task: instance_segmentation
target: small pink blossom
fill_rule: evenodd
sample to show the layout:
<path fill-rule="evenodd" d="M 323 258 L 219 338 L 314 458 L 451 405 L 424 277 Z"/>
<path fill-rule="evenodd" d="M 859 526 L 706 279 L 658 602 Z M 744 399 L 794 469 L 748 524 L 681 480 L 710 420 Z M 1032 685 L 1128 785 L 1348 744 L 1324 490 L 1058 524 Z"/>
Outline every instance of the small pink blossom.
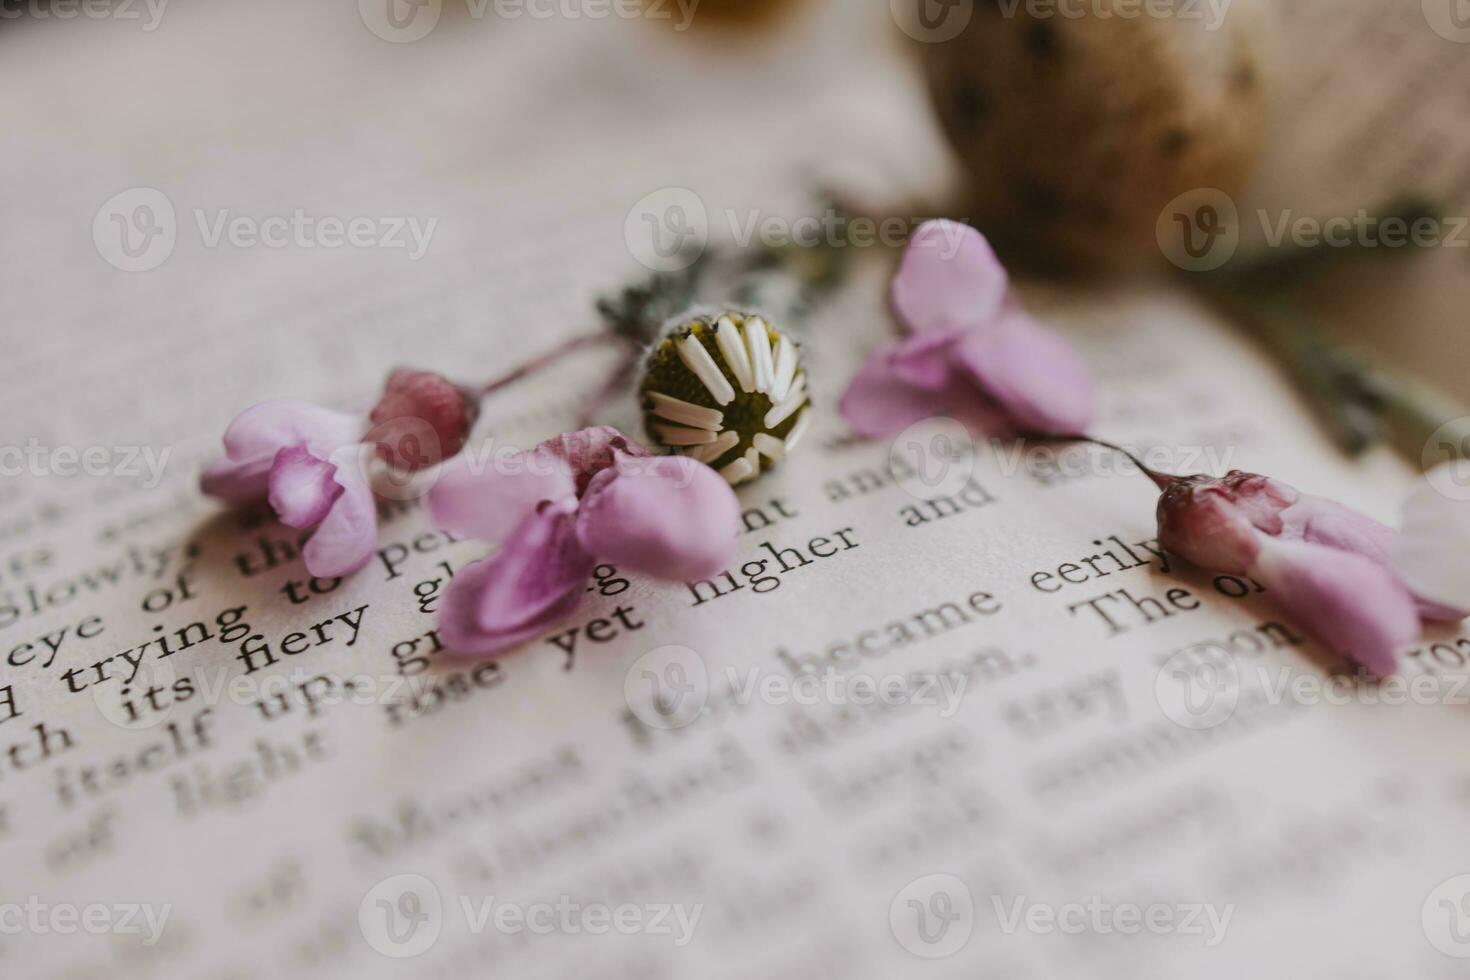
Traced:
<path fill-rule="evenodd" d="M 466 656 L 494 656 L 531 639 L 573 611 L 587 591 L 587 580 L 596 563 L 603 561 L 666 580 L 689 581 L 714 575 L 732 560 L 738 541 L 741 511 L 733 490 L 717 472 L 685 456 L 656 457 L 614 429 L 601 427 L 561 436 L 529 452 L 498 459 L 484 471 L 463 464 L 447 469 L 427 497 L 436 522 L 445 529 L 502 546 L 496 555 L 463 568 L 444 591 L 438 634 L 449 649 Z"/>
<path fill-rule="evenodd" d="M 1325 498 L 1301 494 L 1292 487 L 1260 475 L 1235 471 L 1223 478 L 1153 476 L 1164 490 L 1158 509 L 1161 545 L 1194 564 L 1212 571 L 1254 577 L 1320 641 L 1382 676 L 1396 670 L 1396 649 L 1420 637 L 1420 619 L 1462 619 L 1466 615 L 1413 593 L 1391 558 L 1396 532 L 1377 521 Z"/>
<path fill-rule="evenodd" d="M 255 405 L 238 415 L 223 435 L 225 457 L 207 466 L 200 481 L 203 492 L 235 505 L 267 499 L 283 524 L 298 529 L 317 528 L 302 553 L 309 572 L 317 577 L 338 577 L 352 573 L 368 563 L 376 547 L 376 507 L 366 468 L 373 449 L 363 443 L 363 421 L 358 417 L 299 401 L 272 401 Z"/>
<path fill-rule="evenodd" d="M 317 528 L 302 553 L 308 570 L 316 577 L 339 577 L 357 571 L 371 559 L 377 544 L 377 509 L 370 475 L 375 455 L 406 477 L 459 453 L 479 411 L 476 395 L 434 372 L 402 369 L 393 372 L 368 419 L 303 402 L 282 400 L 257 404 L 239 414 L 224 433 L 224 456 L 206 467 L 201 479 L 202 492 L 234 505 L 267 500 L 283 524 L 296 529 Z"/>
<path fill-rule="evenodd" d="M 921 226 L 912 238 L 892 286 L 892 307 L 911 334 L 876 351 L 850 384 L 841 401 L 841 413 L 861 436 L 882 439 L 942 412 L 950 414 L 977 431 L 999 434 L 1069 435 L 1086 431 L 1095 417 L 1096 386 L 1089 368 L 1074 347 L 1024 313 L 1010 288 L 1008 277 L 983 235 L 974 229 L 952 221 L 932 221 Z"/>

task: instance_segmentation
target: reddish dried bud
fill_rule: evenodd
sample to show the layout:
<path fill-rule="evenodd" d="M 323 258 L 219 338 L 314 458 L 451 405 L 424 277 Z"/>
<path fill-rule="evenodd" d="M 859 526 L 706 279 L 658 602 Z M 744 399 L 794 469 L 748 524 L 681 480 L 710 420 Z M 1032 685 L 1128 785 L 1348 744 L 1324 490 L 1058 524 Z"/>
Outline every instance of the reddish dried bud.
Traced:
<path fill-rule="evenodd" d="M 1222 478 L 1199 476 L 1165 478 L 1168 482 L 1161 497 L 1158 510 L 1161 546 L 1201 568 L 1232 574 L 1245 574 L 1255 561 L 1260 549 L 1260 533 L 1276 537 L 1282 530 L 1281 512 L 1299 499 L 1296 490 L 1256 474 L 1235 471 Z"/>
<path fill-rule="evenodd" d="M 365 440 L 376 445 L 379 455 L 396 469 L 414 472 L 459 454 L 479 413 L 478 402 L 471 394 L 436 372 L 397 368 L 389 377 L 383 394 L 369 417 L 374 426 Z"/>

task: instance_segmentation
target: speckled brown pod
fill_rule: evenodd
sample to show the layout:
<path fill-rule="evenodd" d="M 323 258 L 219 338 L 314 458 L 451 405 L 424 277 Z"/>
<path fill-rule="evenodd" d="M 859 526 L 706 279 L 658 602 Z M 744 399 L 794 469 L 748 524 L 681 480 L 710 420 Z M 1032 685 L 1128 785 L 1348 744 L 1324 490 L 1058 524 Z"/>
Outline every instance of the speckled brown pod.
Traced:
<path fill-rule="evenodd" d="M 1166 204 L 1185 192 L 1206 187 L 1236 193 L 1257 161 L 1264 125 L 1268 68 L 1264 42 L 1270 19 L 1269 0 L 1233 0 L 1218 20 L 1208 4 L 1191 0 L 1066 0 L 1054 6 L 1007 0 L 975 0 L 974 14 L 964 31 L 947 42 L 917 42 L 940 120 L 970 175 L 966 217 L 993 236 L 1050 262 L 1108 267 L 1160 258 L 1155 225 Z M 1101 16 L 1114 9 L 1173 10 L 1175 16 Z M 1064 9 L 1081 16 L 1039 13 Z"/>

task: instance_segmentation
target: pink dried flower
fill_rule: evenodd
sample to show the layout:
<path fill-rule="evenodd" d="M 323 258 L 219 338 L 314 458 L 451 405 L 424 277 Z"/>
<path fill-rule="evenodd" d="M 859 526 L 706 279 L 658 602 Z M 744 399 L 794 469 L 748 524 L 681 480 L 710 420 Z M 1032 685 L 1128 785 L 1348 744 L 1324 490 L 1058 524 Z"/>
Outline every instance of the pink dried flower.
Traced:
<path fill-rule="evenodd" d="M 301 401 L 272 401 L 255 405 L 238 415 L 223 435 L 225 457 L 206 467 L 201 479 L 202 492 L 236 505 L 267 499 L 284 525 L 300 529 L 317 527 L 302 556 L 312 576 L 337 577 L 356 571 L 370 560 L 376 545 L 377 510 L 366 467 L 371 449 L 363 444 L 362 419 Z"/>
<path fill-rule="evenodd" d="M 944 411 L 978 431 L 1000 434 L 1066 435 L 1085 431 L 1095 416 L 1096 387 L 1088 366 L 1072 346 L 1025 314 L 1010 289 L 1009 279 L 983 235 L 974 229 L 952 221 L 931 221 L 914 234 L 892 286 L 892 305 L 911 335 L 877 350 L 855 377 L 841 400 L 841 412 L 858 433 L 869 438 L 884 438 Z"/>
<path fill-rule="evenodd" d="M 1222 478 L 1151 475 L 1163 490 L 1158 510 L 1161 543 L 1165 548 L 1204 569 L 1255 578 L 1319 640 L 1382 676 L 1396 670 L 1396 649 L 1420 637 L 1420 619 L 1463 619 L 1465 614 L 1413 594 L 1390 556 L 1396 533 L 1390 528 L 1331 500 L 1302 494 L 1286 484 L 1259 475 L 1235 471 Z"/>
<path fill-rule="evenodd" d="M 497 555 L 460 570 L 446 590 L 439 618 L 439 634 L 447 647 L 465 656 L 487 656 L 501 653 L 532 638 L 571 612 L 585 594 L 588 575 L 599 560 L 667 580 L 687 581 L 711 576 L 728 564 L 737 545 L 741 512 L 732 488 L 714 470 L 685 456 L 656 457 L 615 429 L 601 427 L 564 435 L 479 471 L 464 465 L 449 468 L 428 495 L 430 509 L 441 528 L 503 546 Z"/>
<path fill-rule="evenodd" d="M 206 467 L 201 479 L 202 492 L 235 505 L 267 500 L 283 524 L 296 529 L 317 528 L 302 552 L 306 567 L 314 577 L 339 577 L 357 571 L 371 559 L 377 544 L 377 508 L 370 475 L 373 456 L 381 456 L 401 474 L 411 474 L 458 453 L 479 412 L 474 395 L 432 372 L 401 369 L 390 375 L 381 399 L 371 413 L 372 431 L 362 417 L 298 401 L 269 401 L 248 408 L 233 420 L 223 438 L 225 456 Z"/>

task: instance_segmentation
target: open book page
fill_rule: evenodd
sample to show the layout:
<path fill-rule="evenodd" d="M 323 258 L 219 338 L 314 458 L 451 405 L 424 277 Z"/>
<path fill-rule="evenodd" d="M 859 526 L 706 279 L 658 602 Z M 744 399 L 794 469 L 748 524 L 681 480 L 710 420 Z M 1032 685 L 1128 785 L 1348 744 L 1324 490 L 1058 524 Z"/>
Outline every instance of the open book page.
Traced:
<path fill-rule="evenodd" d="M 377 96 L 383 120 L 459 119 L 462 143 L 428 147 L 359 118 L 243 154 L 205 153 L 187 125 L 196 93 L 154 87 L 158 156 L 97 136 L 97 166 L 78 168 L 58 123 L 16 105 L 0 201 L 14 228 L 0 272 L 7 308 L 0 400 L 6 460 L 0 557 L 0 971 L 23 977 L 557 977 L 1234 976 L 1267 963 L 1281 976 L 1460 976 L 1456 876 L 1470 870 L 1462 829 L 1470 788 L 1460 747 L 1469 638 L 1443 629 L 1403 658 L 1418 695 L 1333 686 L 1335 664 L 1248 582 L 1181 568 L 1154 540 L 1154 487 L 1111 455 L 968 443 L 941 423 L 885 445 L 853 442 L 831 408 L 853 370 L 891 328 L 882 300 L 891 263 L 874 256 L 807 328 L 813 390 L 825 413 L 789 466 L 741 492 L 746 535 L 728 572 L 701 583 L 665 586 L 602 565 L 574 617 L 494 664 L 457 661 L 436 642 L 436 597 L 485 547 L 438 533 L 415 501 L 384 501 L 378 557 L 349 580 L 312 580 L 297 557 L 300 535 L 203 501 L 194 480 L 232 414 L 270 396 L 362 405 L 398 363 L 488 377 L 591 325 L 595 293 L 640 276 L 624 224 L 645 195 L 692 184 L 714 219 L 788 206 L 789 182 L 847 147 L 921 131 L 922 102 L 873 90 L 860 115 L 826 111 L 894 53 L 865 30 L 843 33 L 814 15 L 823 55 L 801 65 L 770 53 L 770 89 L 720 103 L 719 58 L 683 92 L 650 88 L 640 117 L 466 95 L 528 83 L 554 90 L 591 62 L 630 87 L 638 60 L 700 61 L 627 26 L 618 50 L 581 25 L 494 25 L 410 51 L 320 49 Z M 1106 390 L 1101 430 L 1167 470 L 1259 469 L 1392 521 L 1409 475 L 1384 458 L 1349 466 L 1328 449 L 1275 370 L 1209 312 L 1166 287 L 1097 295 L 1025 290 L 1030 307 L 1082 347 Z M 590 352 L 487 403 L 475 451 L 528 446 L 569 426 L 608 365 Z M 163 192 L 176 214 L 174 250 L 156 269 L 126 274 L 106 254 L 92 232 L 99 204 L 134 186 Z M 398 223 L 404 247 L 334 250 L 232 244 L 229 221 L 303 213 Z M 0 64 L 62 86 L 96 84 L 121 58 L 94 33 L 95 46 L 43 34 Z M 306 57 L 312 33 L 280 31 L 283 4 L 266 15 L 216 11 L 213 29 Z M 892 184 L 943 179 L 943 153 L 916 136 L 906 154 L 872 149 Z M 96 78 L 66 81 L 46 61 L 77 42 L 96 59 Z M 569 153 L 571 125 L 597 135 L 596 157 Z M 721 139 L 762 144 L 757 164 L 725 152 Z M 636 432 L 636 409 L 625 400 L 605 420 Z M 409 91 L 374 81 L 390 56 Z M 105 132 L 104 112 L 78 98 L 78 112 Z M 186 48 L 189 20 L 156 42 Z M 307 115 L 331 99 L 303 91 Z"/>

